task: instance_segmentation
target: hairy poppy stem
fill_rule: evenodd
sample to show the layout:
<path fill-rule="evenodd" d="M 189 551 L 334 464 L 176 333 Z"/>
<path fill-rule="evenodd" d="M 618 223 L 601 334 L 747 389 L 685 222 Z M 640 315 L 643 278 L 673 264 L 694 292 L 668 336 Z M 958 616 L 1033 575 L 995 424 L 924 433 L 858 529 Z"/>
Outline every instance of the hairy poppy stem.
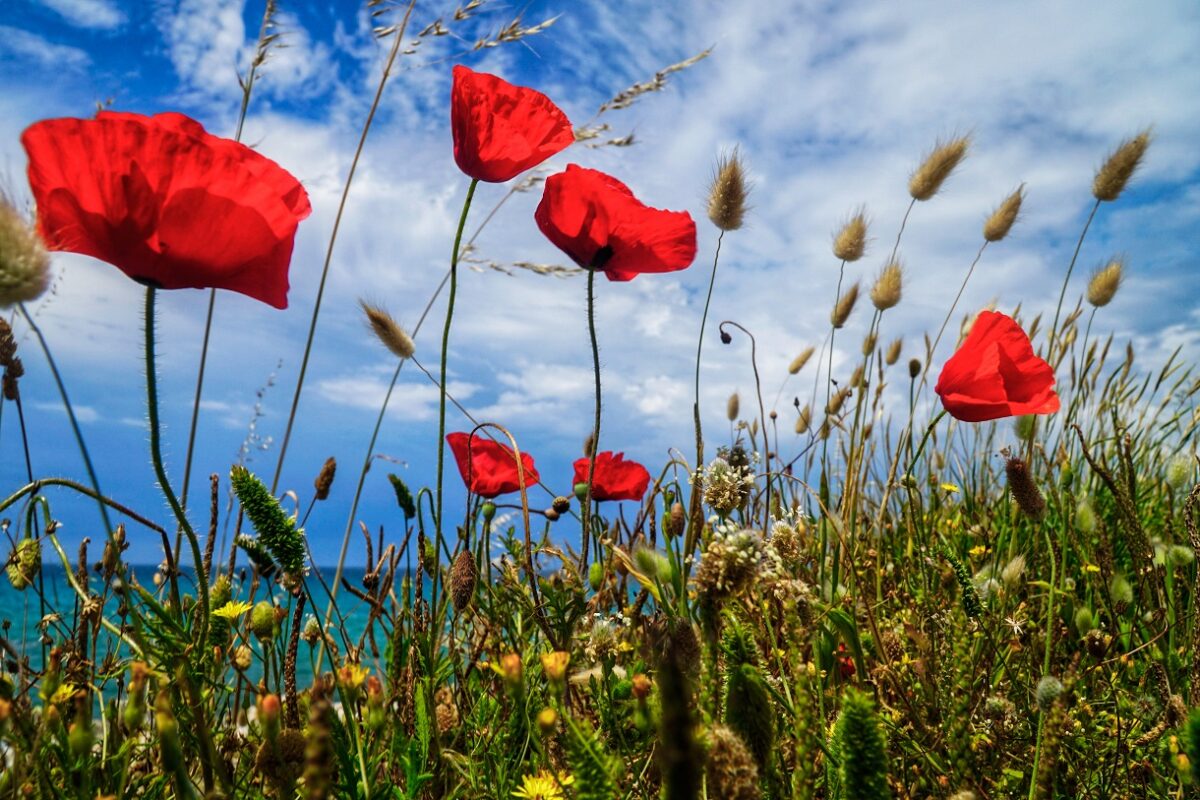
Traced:
<path fill-rule="evenodd" d="M 593 363 L 595 400 L 594 405 L 594 419 L 589 457 L 589 465 L 587 477 L 587 487 L 582 510 L 581 559 L 581 575 L 587 577 L 589 541 L 594 475 L 597 454 L 599 450 L 599 439 L 602 398 L 598 342 L 595 324 L 594 293 L 594 284 L 596 272 L 603 266 L 599 264 L 588 270 L 587 289 L 587 315 Z"/>
<path fill-rule="evenodd" d="M 695 373 L 695 387 L 694 418 L 696 438 L 697 456 L 695 467 L 698 471 L 704 464 L 704 453 L 700 412 L 700 368 L 705 328 L 714 288 L 721 246 L 725 232 L 723 229 L 718 237 L 711 274 L 698 337 Z"/>
<path fill-rule="evenodd" d="M 446 383 L 449 339 L 457 290 L 457 271 L 463 232 L 472 200 L 479 181 L 473 178 L 469 186 L 460 217 L 455 238 L 450 267 L 448 303 L 443 332 L 440 360 L 439 405 L 439 425 L 437 443 L 437 473 L 435 533 L 438 547 L 443 546 L 443 483 L 445 454 Z M 435 566 L 432 589 L 432 604 L 436 608 L 439 579 L 439 571 Z"/>
<path fill-rule="evenodd" d="M 147 407 L 152 463 L 161 489 L 190 545 L 196 574 L 195 579 L 199 594 L 199 607 L 200 627 L 197 642 L 207 641 L 209 625 L 209 591 L 208 578 L 204 570 L 204 563 L 198 539 L 181 505 L 172 488 L 165 470 L 162 457 L 155 358 L 155 333 L 154 308 L 156 289 L 147 286 L 145 300 L 145 358 Z M 171 575 L 172 584 L 176 584 L 177 578 Z"/>
<path fill-rule="evenodd" d="M 93 463 L 59 369 L 43 333 L 23 303 L 18 303 L 17 307 L 38 341 L 45 356 L 69 419 L 75 439 L 80 450 L 91 485 L 97 496 L 103 495 Z M 113 528 L 106 509 L 103 503 L 98 503 L 107 536 L 111 534 Z"/>

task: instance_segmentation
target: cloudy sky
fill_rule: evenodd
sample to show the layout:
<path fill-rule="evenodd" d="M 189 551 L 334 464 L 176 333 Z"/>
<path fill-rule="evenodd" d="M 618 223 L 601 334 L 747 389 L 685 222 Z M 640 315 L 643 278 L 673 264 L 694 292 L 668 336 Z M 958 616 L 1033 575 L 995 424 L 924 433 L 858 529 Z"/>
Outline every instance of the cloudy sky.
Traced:
<path fill-rule="evenodd" d="M 1081 254 L 1070 298 L 1078 297 L 1090 269 L 1119 253 L 1128 258 L 1129 280 L 1097 322 L 1152 363 L 1177 346 L 1200 355 L 1200 271 L 1194 261 L 1200 223 L 1200 50 L 1200 6 L 1186 0 L 1130 6 L 1120 3 L 613 2 L 485 2 L 468 21 L 454 21 L 455 4 L 418 0 L 408 38 L 440 19 L 449 33 L 425 38 L 400 60 L 365 148 L 334 254 L 300 412 L 282 480 L 307 502 L 313 477 L 328 455 L 341 464 L 332 497 L 315 510 L 307 528 L 319 562 L 335 560 L 357 475 L 394 363 L 364 329 L 355 301 L 366 296 L 413 326 L 444 273 L 467 182 L 454 166 L 448 123 L 450 66 L 459 62 L 547 92 L 577 124 L 608 123 L 603 139 L 634 135 L 633 147 L 573 148 L 550 163 L 555 170 L 572 161 L 612 172 L 652 206 L 689 210 L 698 221 L 700 251 L 691 270 L 619 284 L 598 282 L 598 320 L 606 394 L 603 447 L 623 450 L 658 471 L 673 446 L 689 452 L 695 339 L 717 235 L 704 217 L 705 190 L 717 155 L 739 146 L 755 184 L 748 225 L 725 238 L 711 322 L 733 318 L 754 332 L 768 407 L 779 393 L 788 362 L 807 345 L 821 345 L 838 274 L 829 236 L 849 213 L 863 205 L 871 217 L 872 248 L 847 276 L 869 283 L 887 257 L 908 200 L 906 178 L 937 139 L 969 132 L 971 155 L 937 197 L 913 210 L 900 249 L 906 268 L 903 302 L 884 316 L 883 339 L 904 335 L 911 356 L 923 331 L 936 330 L 978 245 L 987 212 L 1023 181 L 1029 194 L 1022 220 L 1008 240 L 988 249 L 964 298 L 963 312 L 988 305 L 1052 311 L 1067 263 L 1088 210 L 1093 171 L 1117 142 L 1152 124 L 1155 138 L 1143 171 L 1119 202 L 1102 207 Z M 300 228 L 291 271 L 290 309 L 280 312 L 236 294 L 218 295 L 194 480 L 226 472 L 252 432 L 248 464 L 268 476 L 273 472 L 340 192 L 387 53 L 362 3 L 280 0 L 276 23 L 283 47 L 272 51 L 253 93 L 243 140 L 296 174 L 311 195 L 315 213 Z M 5 0 L 0 33 L 0 174 L 20 203 L 28 201 L 19 131 L 41 117 L 91 115 L 99 103 L 133 112 L 183 111 L 217 134 L 232 136 L 263 9 L 259 0 Z M 508 425 L 554 489 L 570 492 L 570 467 L 591 424 L 591 375 L 582 278 L 464 270 L 450 350 L 451 391 L 476 417 Z M 35 307 L 73 394 L 107 492 L 164 521 L 167 510 L 154 491 L 145 430 L 139 287 L 110 266 L 82 257 L 56 254 L 54 292 Z M 359 517 L 398 533 L 400 521 L 385 477 L 392 470 L 415 486 L 432 485 L 437 391 L 418 370 L 405 367 L 390 407 Z M 180 481 L 207 296 L 184 289 L 160 296 L 160 372 L 169 468 Z M 34 341 L 23 337 L 26 400 L 37 474 L 83 475 L 66 422 Z M 539 190 L 514 196 L 479 234 L 477 256 L 500 263 L 565 263 L 532 223 Z M 723 431 L 725 398 L 738 390 L 748 406 L 755 386 L 745 340 L 721 347 L 710 327 L 702 373 L 705 423 Z M 713 54 L 626 109 L 596 115 L 600 104 L 621 90 L 711 46 Z M 14 414 L 0 420 L 0 487 L 25 481 Z M 97 536 L 95 511 L 55 494 L 66 537 Z M 860 308 L 840 339 L 833 373 L 846 377 L 870 316 Z M 475 50 L 475 42 L 493 37 L 520 12 L 525 26 L 553 19 L 551 27 L 519 42 Z M 418 358 L 436 372 L 442 302 L 417 338 Z M 790 431 L 792 397 L 812 394 L 812 366 L 784 387 L 777 406 Z M 504 197 L 507 186 L 482 185 L 468 229 Z M 157 561 L 156 542 L 138 532 L 132 557 Z M 450 429 L 470 428 L 454 411 Z M 784 436 L 784 455 L 801 443 Z"/>

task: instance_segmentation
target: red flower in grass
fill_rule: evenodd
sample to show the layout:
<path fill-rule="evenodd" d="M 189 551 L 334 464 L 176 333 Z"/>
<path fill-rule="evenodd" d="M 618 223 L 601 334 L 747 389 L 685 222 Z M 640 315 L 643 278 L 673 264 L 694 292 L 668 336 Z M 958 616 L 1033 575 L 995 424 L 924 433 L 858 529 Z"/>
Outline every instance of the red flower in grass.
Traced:
<path fill-rule="evenodd" d="M 1002 313 L 981 311 L 962 346 L 944 365 L 935 389 L 947 411 L 958 420 L 978 422 L 1019 415 L 1053 413 L 1059 409 L 1060 401 L 1054 389 L 1055 378 L 1051 367 L 1034 353 L 1030 340 L 1018 324 Z"/>
<path fill-rule="evenodd" d="M 627 186 L 607 174 L 570 164 L 565 171 L 547 179 L 542 199 L 535 213 L 537 224 L 545 236 L 581 267 L 603 270 L 610 280 L 627 281 L 642 273 L 660 273 L 686 269 L 696 255 L 696 230 L 694 222 L 688 213 L 654 209 L 639 202 Z"/>
<path fill-rule="evenodd" d="M 21 138 L 29 157 L 28 177 L 37 206 L 39 232 L 49 249 L 85 254 L 110 263 L 140 282 L 162 288 L 221 288 L 239 292 L 279 308 L 287 307 L 288 271 L 297 225 L 312 212 L 307 195 L 298 181 L 276 163 L 240 143 L 208 134 L 198 122 L 178 113 L 165 113 L 149 117 L 129 113 L 101 112 L 93 119 L 62 118 L 39 121 L 25 130 Z"/>
<path fill-rule="evenodd" d="M 637 462 L 624 460 L 624 454 L 609 451 L 597 453 L 592 484 L 592 498 L 599 501 L 612 500 L 629 500 L 640 501 L 643 497 L 650 481 L 650 475 L 646 468 Z M 574 484 L 586 484 L 588 477 L 590 458 L 584 457 L 574 461 Z"/>
<path fill-rule="evenodd" d="M 452 450 L 464 482 L 470 491 L 486 498 L 493 498 L 501 494 L 519 491 L 521 485 L 516 458 L 511 448 L 482 435 L 458 432 L 446 435 L 446 439 Z M 523 452 L 521 456 L 525 487 L 533 487 L 541 479 L 535 468 L 532 456 Z"/>
<path fill-rule="evenodd" d="M 464 66 L 458 65 L 453 68 L 453 83 L 451 103 L 451 119 L 455 161 L 461 170 L 471 178 L 487 182 L 504 182 L 537 165 L 569 146 L 575 141 L 573 129 L 567 117 L 549 98 L 533 89 L 513 85 L 493 75 L 475 72 Z"/>

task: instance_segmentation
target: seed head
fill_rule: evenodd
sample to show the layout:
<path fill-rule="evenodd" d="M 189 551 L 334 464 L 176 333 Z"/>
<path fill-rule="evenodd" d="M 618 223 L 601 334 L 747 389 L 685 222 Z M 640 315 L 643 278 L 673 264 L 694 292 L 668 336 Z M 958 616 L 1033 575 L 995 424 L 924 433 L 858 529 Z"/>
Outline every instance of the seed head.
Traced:
<path fill-rule="evenodd" d="M 727 401 L 727 419 L 732 422 L 737 420 L 740 408 L 740 402 L 739 395 L 735 392 L 730 395 Z"/>
<path fill-rule="evenodd" d="M 1060 680 L 1053 676 L 1048 675 L 1041 678 L 1037 686 L 1036 693 L 1036 697 L 1039 707 L 1045 710 L 1061 695 L 1064 690 L 1064 686 Z"/>
<path fill-rule="evenodd" d="M 1090 278 L 1087 289 L 1087 301 L 1096 308 L 1105 307 L 1113 299 L 1123 280 L 1124 263 L 1122 259 L 1118 257 L 1112 259 L 1103 267 L 1096 270 Z"/>
<path fill-rule="evenodd" d="M 811 425 L 811 406 L 805 405 L 800 411 L 795 424 L 795 430 L 796 434 L 801 435 L 807 433 Z"/>
<path fill-rule="evenodd" d="M 1008 455 L 1006 459 L 1006 473 L 1010 490 L 1018 506 L 1025 515 L 1035 520 L 1039 520 L 1043 516 L 1046 504 L 1044 499 L 1029 473 L 1028 467 L 1024 460 L 1017 456 Z"/>
<path fill-rule="evenodd" d="M 17 303 L 33 301 L 44 293 L 49 283 L 49 257 L 39 237 L 24 217 L 12 204 L 5 193 L 0 192 L 0 307 L 6 307 Z"/>
<path fill-rule="evenodd" d="M 968 136 L 954 138 L 944 143 L 938 142 L 910 178 L 909 185 L 909 193 L 915 200 L 926 201 L 933 197 L 940 189 L 944 181 L 966 156 L 970 141 Z"/>
<path fill-rule="evenodd" d="M 761 796 L 758 767 L 749 749 L 738 735 L 725 726 L 715 726 L 708 731 L 709 747 L 705 765 L 707 783 L 711 796 L 738 800 L 755 800 Z"/>
<path fill-rule="evenodd" d="M 734 149 L 731 153 L 719 159 L 710 188 L 707 213 L 714 225 L 723 231 L 738 230 L 743 224 L 749 190 L 738 150 Z"/>
<path fill-rule="evenodd" d="M 864 210 L 859 210 L 845 222 L 834 238 L 833 245 L 833 252 L 836 258 L 848 262 L 854 262 L 861 258 L 865 252 L 868 229 L 868 223 Z"/>
<path fill-rule="evenodd" d="M 865 356 L 869 356 L 875 351 L 877 343 L 877 333 L 872 332 L 864 339 L 862 347 L 862 354 Z"/>
<path fill-rule="evenodd" d="M 894 307 L 901 300 L 903 271 L 901 263 L 897 258 L 887 264 L 881 272 L 871 290 L 870 295 L 872 302 L 878 310 L 883 311 Z"/>
<path fill-rule="evenodd" d="M 991 242 L 996 242 L 1005 238 L 1018 218 L 1024 197 L 1024 184 L 1022 184 L 1009 195 L 992 213 L 985 222 L 983 229 L 983 234 L 986 241 Z"/>
<path fill-rule="evenodd" d="M 897 362 L 901 354 L 902 346 L 902 339 L 898 338 L 890 343 L 885 353 L 885 365 L 892 366 Z"/>
<path fill-rule="evenodd" d="M 450 593 L 455 611 L 461 613 L 470 603 L 474 596 L 478 575 L 474 560 L 469 549 L 464 548 L 457 557 L 451 569 L 449 580 Z"/>
<path fill-rule="evenodd" d="M 1146 129 L 1134 137 L 1124 141 L 1113 151 L 1094 177 L 1093 186 L 1093 194 L 1096 199 L 1102 201 L 1113 201 L 1118 198 L 1139 166 L 1151 140 L 1151 130 Z"/>
<path fill-rule="evenodd" d="M 314 482 L 315 494 L 315 499 L 319 501 L 327 499 L 329 495 L 334 479 L 337 465 L 335 458 L 331 456 L 324 462 L 323 466 Z"/>
<path fill-rule="evenodd" d="M 835 329 L 839 329 L 844 326 L 851 314 L 857 302 L 860 290 L 859 283 L 857 282 L 844 292 L 836 303 L 831 315 L 831 324 Z"/>
<path fill-rule="evenodd" d="M 810 346 L 797 355 L 790 363 L 788 367 L 789 374 L 794 375 L 801 371 L 810 359 L 814 352 L 814 348 Z"/>
<path fill-rule="evenodd" d="M 826 407 L 826 416 L 836 416 L 841 410 L 845 401 L 850 396 L 850 388 L 843 387 L 836 392 L 830 399 Z"/>
<path fill-rule="evenodd" d="M 359 302 L 372 331 L 382 344 L 396 356 L 402 359 L 407 359 L 412 357 L 415 351 L 415 344 L 407 332 L 384 310 L 361 299 Z"/>
<path fill-rule="evenodd" d="M 908 367 L 909 374 L 911 379 L 916 379 L 921 374 L 922 362 L 917 358 L 913 358 L 909 360 Z"/>

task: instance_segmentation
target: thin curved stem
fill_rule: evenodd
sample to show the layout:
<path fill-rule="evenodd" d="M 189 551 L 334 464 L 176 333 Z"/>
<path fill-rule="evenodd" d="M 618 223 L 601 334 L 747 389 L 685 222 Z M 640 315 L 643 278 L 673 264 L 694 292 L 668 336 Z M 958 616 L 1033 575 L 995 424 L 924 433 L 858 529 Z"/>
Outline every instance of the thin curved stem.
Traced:
<path fill-rule="evenodd" d="M 581 574 L 586 576 L 587 571 L 592 499 L 592 489 L 596 459 L 599 448 L 599 438 L 601 419 L 602 396 L 598 342 L 595 323 L 594 283 L 599 264 L 588 270 L 587 287 L 587 316 L 593 364 L 594 380 L 594 417 L 587 478 L 587 486 L 582 510 L 581 555 Z"/>
<path fill-rule="evenodd" d="M 83 458 L 90 483 L 98 496 L 103 493 L 77 418 L 70 400 L 63 380 L 43 333 L 23 303 L 18 303 L 17 307 L 37 339 L 45 356 L 69 419 L 74 436 Z M 100 503 L 99 507 L 106 534 L 110 537 L 113 527 L 104 504 Z"/>
<path fill-rule="evenodd" d="M 729 325 L 737 328 L 749 338 L 751 343 L 751 360 L 755 381 L 757 399 L 760 411 L 760 423 L 764 437 L 764 471 L 766 479 L 765 496 L 765 508 L 764 531 L 770 531 L 771 507 L 771 484 L 769 440 L 767 438 L 767 430 L 765 410 L 762 397 L 760 377 L 756 357 L 756 338 L 744 327 L 735 321 L 727 320 L 720 324 L 719 328 L 724 334 L 724 326 Z"/>
<path fill-rule="evenodd" d="M 698 338 L 695 369 L 694 418 L 697 451 L 696 468 L 701 468 L 704 462 L 704 454 L 700 408 L 700 369 L 705 329 L 715 283 L 721 246 L 725 232 L 723 229 L 718 237 L 714 257 Z"/>
<path fill-rule="evenodd" d="M 371 106 L 360 136 L 342 192 L 326 252 L 299 373 L 271 487 L 273 495 L 277 490 L 296 417 L 305 378 L 326 283 L 331 265 L 332 255 L 357 167 L 365 146 L 365 142 L 381 100 L 384 89 L 404 39 L 408 22 L 416 0 L 410 0 L 402 22 L 393 35 L 395 37 Z"/>
<path fill-rule="evenodd" d="M 198 538 L 170 484 L 162 459 L 155 357 L 155 335 L 154 306 L 156 290 L 147 286 L 145 298 L 145 360 L 147 403 L 151 456 L 156 476 L 162 491 L 183 533 L 187 538 L 192 552 L 200 605 L 200 629 L 197 641 L 202 642 L 207 640 L 209 624 L 209 593 L 208 578 L 204 571 L 204 562 Z"/>
<path fill-rule="evenodd" d="M 1061 311 L 1069 281 L 1088 230 L 1099 208 L 1101 202 L 1098 198 L 1094 203 L 1078 240 L 1060 291 L 1060 294 L 1056 308 L 1054 320 L 1049 333 L 1047 352 L 1047 361 L 1053 361 L 1054 357 L 1053 349 L 1058 335 L 1058 327 Z"/>

